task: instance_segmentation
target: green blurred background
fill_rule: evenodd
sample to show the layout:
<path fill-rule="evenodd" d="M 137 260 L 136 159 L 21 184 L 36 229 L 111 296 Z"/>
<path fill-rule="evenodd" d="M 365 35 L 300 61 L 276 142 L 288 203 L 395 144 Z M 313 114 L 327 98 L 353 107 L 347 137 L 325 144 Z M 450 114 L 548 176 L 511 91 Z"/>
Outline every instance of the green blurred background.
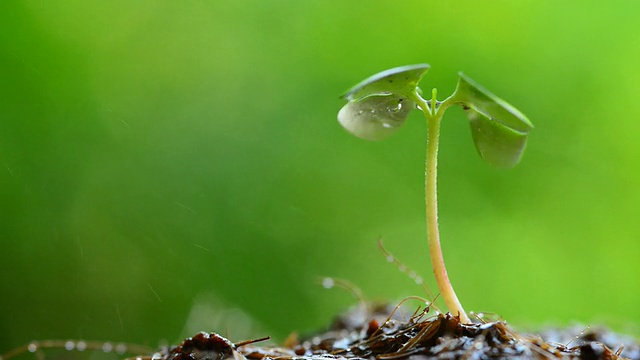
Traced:
<path fill-rule="evenodd" d="M 384 260 L 374 244 L 379 236 L 396 256 L 431 281 L 424 229 L 423 166 L 426 127 L 417 111 L 396 135 L 381 143 L 366 142 L 345 134 L 335 120 L 342 92 L 369 75 L 391 67 L 428 61 L 433 67 L 421 83 L 423 89 L 438 88 L 441 99 L 453 91 L 460 70 L 525 112 L 536 126 L 521 164 L 513 170 L 496 170 L 484 164 L 475 153 L 463 111 L 449 110 L 443 124 L 440 166 L 440 225 L 449 273 L 466 310 L 497 312 L 517 327 L 599 322 L 638 335 L 640 282 L 639 203 L 640 128 L 639 21 L 640 3 L 629 1 L 598 2 L 474 1 L 202 1 L 107 1 L 8 1 L 0 3 L 0 352 L 35 339 L 85 338 L 157 345 L 163 339 L 172 344 L 198 330 L 217 331 L 239 341 L 246 336 L 271 335 L 281 340 L 291 331 L 307 332 L 325 326 L 335 314 L 356 302 L 346 292 L 322 290 L 317 280 L 321 275 L 347 279 L 358 285 L 369 299 L 397 300 L 422 290 Z"/>

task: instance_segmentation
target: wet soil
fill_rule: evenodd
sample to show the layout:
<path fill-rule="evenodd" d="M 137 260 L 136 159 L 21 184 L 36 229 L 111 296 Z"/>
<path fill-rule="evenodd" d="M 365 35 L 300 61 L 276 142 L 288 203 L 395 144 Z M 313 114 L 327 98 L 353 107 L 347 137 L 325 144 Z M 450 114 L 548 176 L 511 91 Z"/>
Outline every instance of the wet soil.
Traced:
<path fill-rule="evenodd" d="M 327 331 L 299 338 L 295 335 L 290 336 L 282 347 L 263 347 L 252 341 L 234 343 L 214 333 L 200 333 L 176 346 L 154 354 L 153 360 L 187 360 L 203 359 L 222 360 L 230 358 L 237 360 L 295 359 L 314 360 L 346 359 L 391 360 L 399 359 L 418 360 L 443 359 L 624 359 L 640 359 L 640 346 L 633 339 L 600 329 L 590 329 L 548 330 L 540 336 L 520 334 L 511 329 L 504 321 L 486 321 L 479 317 L 473 324 L 461 324 L 458 317 L 448 314 L 431 314 L 428 308 L 417 310 L 411 314 L 395 311 L 393 306 L 381 305 L 370 307 L 359 307 L 336 319 Z"/>
<path fill-rule="evenodd" d="M 32 353 L 38 359 L 52 360 L 90 358 L 75 356 L 92 351 L 115 355 L 119 358 L 125 358 L 124 354 L 138 354 L 127 359 L 154 360 L 361 360 L 395 360 L 468 359 L 472 360 L 497 359 L 580 359 L 592 360 L 640 359 L 640 346 L 637 340 L 599 328 L 549 329 L 535 336 L 516 332 L 500 319 L 489 320 L 483 316 L 475 316 L 472 324 L 462 324 L 458 317 L 431 311 L 428 307 L 409 312 L 392 305 L 380 305 L 362 304 L 333 321 L 326 331 L 299 337 L 294 333 L 279 347 L 262 345 L 267 338 L 233 342 L 215 333 L 202 332 L 184 340 L 181 344 L 163 349 L 155 353 L 145 347 L 117 344 L 81 341 L 48 341 L 32 342 L 0 356 L 0 360 L 7 360 Z M 78 350 L 54 354 L 41 352 L 47 349 L 51 351 L 55 349 Z"/>

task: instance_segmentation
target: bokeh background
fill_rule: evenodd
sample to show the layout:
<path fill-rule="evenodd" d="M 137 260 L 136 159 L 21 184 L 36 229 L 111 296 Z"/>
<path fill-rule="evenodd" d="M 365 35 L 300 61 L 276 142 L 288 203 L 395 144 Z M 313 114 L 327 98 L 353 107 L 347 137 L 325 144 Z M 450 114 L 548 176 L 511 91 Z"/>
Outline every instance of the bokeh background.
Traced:
<path fill-rule="evenodd" d="M 335 121 L 342 92 L 369 75 L 391 67 L 428 61 L 433 67 L 420 84 L 426 91 L 437 86 L 441 99 L 453 91 L 460 70 L 525 112 L 536 126 L 521 164 L 510 171 L 487 167 L 475 153 L 463 111 L 449 110 L 443 123 L 440 165 L 440 223 L 448 271 L 466 310 L 497 312 L 517 328 L 573 324 L 603 324 L 640 336 L 640 227 L 640 142 L 636 141 L 640 126 L 640 40 L 639 3 L 628 1 L 595 2 L 478 1 L 201 1 L 167 2 L 118 0 L 106 2 L 66 1 L 2 1 L 0 13 L 0 353 L 34 339 L 96 339 L 156 345 L 163 340 L 173 344 L 199 330 L 216 331 L 239 341 L 246 336 L 271 335 L 280 340 L 293 331 L 304 333 L 324 327 L 334 315 L 357 302 L 345 291 L 321 289 L 319 276 L 345 278 L 360 287 L 367 298 L 394 301 L 423 291 L 384 259 L 374 244 L 382 236 L 388 249 L 432 283 L 426 249 L 423 196 L 425 125 L 417 111 L 393 138 L 374 144 L 347 135 Z"/>

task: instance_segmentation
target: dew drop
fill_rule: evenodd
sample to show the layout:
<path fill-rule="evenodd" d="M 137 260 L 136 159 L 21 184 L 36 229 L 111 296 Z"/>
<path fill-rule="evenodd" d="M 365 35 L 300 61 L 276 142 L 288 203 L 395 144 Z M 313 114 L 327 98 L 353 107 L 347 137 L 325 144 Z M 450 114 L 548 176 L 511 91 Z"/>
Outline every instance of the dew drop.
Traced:
<path fill-rule="evenodd" d="M 394 257 L 392 255 L 388 255 L 386 258 L 387 261 L 391 263 L 394 262 Z"/>
<path fill-rule="evenodd" d="M 75 344 L 71 341 L 67 341 L 64 346 L 66 350 L 70 350 L 69 351 L 74 349 L 75 348 Z"/>
<path fill-rule="evenodd" d="M 38 349 L 38 344 L 34 342 L 35 343 L 30 343 L 27 348 L 29 352 L 33 353 L 37 351 Z"/>
<path fill-rule="evenodd" d="M 402 105 L 402 99 L 400 99 L 397 104 L 394 105 L 389 107 L 388 110 L 390 113 L 397 113 L 401 111 L 403 106 Z"/>
<path fill-rule="evenodd" d="M 79 341 L 76 345 L 76 349 L 79 351 L 83 351 L 87 349 L 87 345 L 86 342 L 82 341 Z"/>
<path fill-rule="evenodd" d="M 106 353 L 113 351 L 113 346 L 112 344 L 107 342 L 102 345 L 102 351 Z"/>
<path fill-rule="evenodd" d="M 330 289 L 334 287 L 335 285 L 335 283 L 333 279 L 328 277 L 326 278 L 324 278 L 322 282 L 322 286 L 327 289 Z"/>
<path fill-rule="evenodd" d="M 120 355 L 124 354 L 127 350 L 127 348 L 125 344 L 117 344 L 115 347 L 115 351 Z"/>

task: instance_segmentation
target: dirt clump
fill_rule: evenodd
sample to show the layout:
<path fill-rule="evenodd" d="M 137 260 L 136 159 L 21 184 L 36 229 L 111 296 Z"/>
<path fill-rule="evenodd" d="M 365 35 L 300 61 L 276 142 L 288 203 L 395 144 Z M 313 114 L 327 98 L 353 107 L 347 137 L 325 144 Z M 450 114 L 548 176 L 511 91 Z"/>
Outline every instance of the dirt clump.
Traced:
<path fill-rule="evenodd" d="M 611 360 L 628 358 L 640 360 L 640 349 L 634 341 L 603 330 L 585 331 L 578 336 L 568 331 L 547 331 L 545 337 L 518 334 L 503 321 L 484 321 L 480 318 L 472 324 L 461 324 L 459 317 L 448 314 L 429 314 L 429 308 L 419 309 L 411 315 L 403 316 L 391 306 L 385 305 L 368 308 L 359 307 L 336 319 L 326 332 L 311 335 L 299 340 L 294 336 L 290 337 L 282 347 L 261 347 L 251 341 L 234 344 L 214 333 L 201 333 L 192 338 L 187 339 L 180 345 L 155 354 L 153 360 L 211 359 L 222 360 L 233 357 L 237 360 L 264 360 L 271 359 L 288 360 L 375 359 L 379 360 L 484 359 L 597 359 Z"/>

